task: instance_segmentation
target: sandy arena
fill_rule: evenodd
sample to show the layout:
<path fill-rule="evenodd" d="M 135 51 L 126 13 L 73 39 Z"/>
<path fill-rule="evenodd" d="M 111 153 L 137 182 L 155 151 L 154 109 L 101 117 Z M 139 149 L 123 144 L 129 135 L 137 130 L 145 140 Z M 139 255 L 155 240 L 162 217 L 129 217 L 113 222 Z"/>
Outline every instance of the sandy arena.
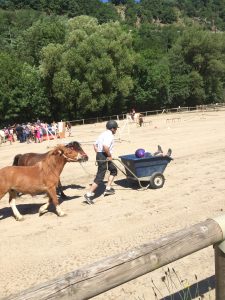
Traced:
<path fill-rule="evenodd" d="M 114 157 L 132 153 L 140 147 L 150 152 L 155 152 L 159 143 L 165 151 L 171 146 L 174 160 L 168 165 L 164 173 L 166 180 L 164 187 L 156 190 L 149 189 L 142 191 L 128 187 L 125 175 L 119 172 L 113 186 L 116 191 L 115 195 L 105 197 L 101 194 L 97 199 L 95 205 L 89 206 L 83 203 L 83 197 L 96 172 L 95 157 L 92 144 L 105 127 L 105 123 L 73 127 L 72 136 L 63 141 L 78 140 L 89 157 L 89 161 L 82 166 L 78 163 L 67 163 L 61 175 L 61 181 L 69 198 L 60 204 L 68 216 L 60 218 L 52 211 L 40 217 L 37 209 L 47 200 L 41 195 L 33 197 L 26 195 L 17 200 L 17 207 L 26 220 L 18 223 L 13 217 L 11 209 L 8 204 L 8 194 L 0 202 L 0 233 L 1 237 L 0 250 L 0 299 L 49 280 L 53 279 L 78 268 L 159 238 L 170 233 L 224 213 L 225 207 L 224 193 L 225 189 L 225 140 L 224 136 L 225 120 L 225 111 L 203 113 L 185 113 L 153 116 L 145 119 L 153 122 L 143 127 L 137 127 L 135 123 L 125 126 L 122 120 L 116 136 Z M 177 287 L 172 286 L 168 289 L 161 279 L 167 270 L 167 266 L 93 298 L 98 299 L 137 300 L 160 299 L 182 288 L 181 283 L 174 277 Z M 214 275 L 214 254 L 213 247 L 207 248 L 169 265 L 169 267 L 175 269 L 186 287 Z M 0 146 L 0 167 L 11 165 L 15 154 L 30 152 L 46 152 L 51 147 L 57 144 L 60 140 L 35 144 L 6 143 Z M 204 299 L 215 299 L 214 289 L 210 293 L 206 293 Z M 155 289 L 158 298 L 154 295 L 153 288 Z"/>

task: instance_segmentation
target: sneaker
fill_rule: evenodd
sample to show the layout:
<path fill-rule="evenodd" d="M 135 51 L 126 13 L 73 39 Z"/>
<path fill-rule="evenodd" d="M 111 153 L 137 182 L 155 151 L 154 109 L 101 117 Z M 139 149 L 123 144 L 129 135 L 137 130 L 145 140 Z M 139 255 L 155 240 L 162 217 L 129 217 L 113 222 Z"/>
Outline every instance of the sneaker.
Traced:
<path fill-rule="evenodd" d="M 172 149 L 169 148 L 167 154 L 166 155 L 170 157 L 172 153 Z"/>
<path fill-rule="evenodd" d="M 84 196 L 86 203 L 90 205 L 95 203 L 93 201 L 91 198 L 91 197 L 86 194 Z"/>
<path fill-rule="evenodd" d="M 153 155 L 154 156 L 163 156 L 163 151 L 161 146 L 159 144 L 157 150 Z"/>
<path fill-rule="evenodd" d="M 158 149 L 157 152 L 162 153 L 163 153 L 163 151 L 160 145 L 158 145 Z"/>
<path fill-rule="evenodd" d="M 115 194 L 115 190 L 112 188 L 108 189 L 105 189 L 104 196 L 108 195 L 112 195 Z"/>

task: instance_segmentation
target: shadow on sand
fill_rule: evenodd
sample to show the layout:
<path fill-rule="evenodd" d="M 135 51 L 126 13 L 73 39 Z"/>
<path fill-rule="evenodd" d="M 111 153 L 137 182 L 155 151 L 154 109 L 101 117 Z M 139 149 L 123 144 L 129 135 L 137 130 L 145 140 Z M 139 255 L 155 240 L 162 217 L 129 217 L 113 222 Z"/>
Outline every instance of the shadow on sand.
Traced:
<path fill-rule="evenodd" d="M 181 300 L 185 299 L 189 300 L 194 299 L 205 299 L 204 294 L 206 294 L 212 290 L 215 289 L 215 275 L 213 275 L 209 277 L 195 283 L 188 287 L 178 291 L 178 292 L 171 294 L 162 298 L 158 298 L 156 299 L 163 300 L 172 300 L 170 299 L 177 300 Z"/>
<path fill-rule="evenodd" d="M 47 202 L 47 197 L 45 202 L 44 198 L 42 203 L 38 203 L 22 204 L 17 203 L 17 208 L 22 215 L 30 215 L 37 214 L 39 213 L 39 209 L 43 204 Z M 13 213 L 11 207 L 7 207 L 0 209 L 0 220 L 7 219 L 5 218 L 13 217 Z M 68 196 L 66 197 L 68 198 L 64 199 L 59 198 L 59 202 L 60 204 L 65 201 L 68 201 L 80 198 L 80 196 Z M 51 212 L 56 214 L 55 208 L 53 204 L 50 204 L 49 209 L 48 207 L 48 212 Z"/>

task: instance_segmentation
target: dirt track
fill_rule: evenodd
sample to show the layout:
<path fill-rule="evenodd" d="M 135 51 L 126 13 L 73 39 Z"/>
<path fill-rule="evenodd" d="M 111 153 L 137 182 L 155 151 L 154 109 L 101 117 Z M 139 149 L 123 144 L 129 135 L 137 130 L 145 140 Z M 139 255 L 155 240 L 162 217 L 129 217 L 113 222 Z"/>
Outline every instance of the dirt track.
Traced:
<path fill-rule="evenodd" d="M 16 222 L 8 205 L 8 195 L 0 201 L 0 233 L 1 237 L 0 250 L 0 297 L 7 296 L 37 284 L 54 278 L 80 267 L 131 248 L 206 219 L 222 214 L 225 208 L 224 192 L 225 166 L 224 162 L 225 148 L 224 128 L 225 124 L 225 112 L 215 112 L 206 114 L 196 113 L 173 115 L 159 115 L 151 118 L 152 124 L 141 128 L 133 124 L 126 126 L 121 121 L 116 143 L 114 157 L 125 154 L 134 153 L 136 149 L 141 147 L 153 153 L 159 143 L 165 150 L 172 147 L 174 161 L 169 164 L 164 173 L 166 180 L 163 189 L 139 191 L 129 187 L 123 174 L 119 173 L 114 185 L 116 195 L 105 197 L 99 195 L 94 206 L 88 206 L 83 203 L 83 196 L 96 171 L 95 156 L 92 145 L 97 136 L 104 128 L 105 124 L 77 126 L 73 128 L 73 137 L 66 138 L 66 141 L 77 140 L 81 142 L 84 150 L 89 154 L 90 160 L 81 167 L 78 163 L 67 164 L 61 176 L 62 182 L 65 187 L 65 192 L 70 198 L 61 204 L 67 216 L 63 218 L 57 217 L 52 211 L 39 218 L 38 211 L 41 204 L 45 202 L 43 196 L 30 197 L 24 196 L 17 200 L 17 207 L 25 217 L 24 222 Z M 95 298 L 98 299 L 155 299 L 152 288 L 155 284 L 159 290 L 158 298 L 169 294 L 168 289 L 161 280 L 167 266 L 128 283 Z M 214 266 L 213 249 L 210 247 L 170 265 L 188 285 L 207 278 L 214 275 Z M 47 146 L 54 146 L 54 142 L 44 142 L 40 144 L 20 144 L 16 142 L 12 146 L 3 144 L 0 148 L 0 167 L 10 165 L 15 154 L 29 152 L 48 152 Z M 211 298 L 205 294 L 205 299 L 214 299 L 214 292 L 210 292 Z M 169 292 L 175 292 L 175 287 L 171 287 Z M 183 287 L 177 282 L 178 289 Z M 118 141 L 119 136 L 123 142 Z"/>

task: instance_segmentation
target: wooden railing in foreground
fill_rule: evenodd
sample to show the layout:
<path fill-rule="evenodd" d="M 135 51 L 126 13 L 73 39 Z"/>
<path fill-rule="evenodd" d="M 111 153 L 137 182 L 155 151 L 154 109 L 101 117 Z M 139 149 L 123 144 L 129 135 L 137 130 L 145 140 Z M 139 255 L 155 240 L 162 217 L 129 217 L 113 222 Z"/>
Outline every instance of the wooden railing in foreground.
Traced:
<path fill-rule="evenodd" d="M 48 299 L 75 300 L 88 299 L 145 274 L 168 264 L 188 255 L 211 245 L 215 246 L 215 265 L 216 287 L 216 300 L 225 300 L 225 255 L 223 251 L 223 247 L 225 235 L 225 215 L 212 219 L 210 219 L 168 235 L 157 240 L 134 248 L 131 250 L 105 259 L 83 268 L 74 271 L 56 279 L 27 290 L 17 295 L 3 299 L 24 300 L 36 299 L 34 300 Z"/>

